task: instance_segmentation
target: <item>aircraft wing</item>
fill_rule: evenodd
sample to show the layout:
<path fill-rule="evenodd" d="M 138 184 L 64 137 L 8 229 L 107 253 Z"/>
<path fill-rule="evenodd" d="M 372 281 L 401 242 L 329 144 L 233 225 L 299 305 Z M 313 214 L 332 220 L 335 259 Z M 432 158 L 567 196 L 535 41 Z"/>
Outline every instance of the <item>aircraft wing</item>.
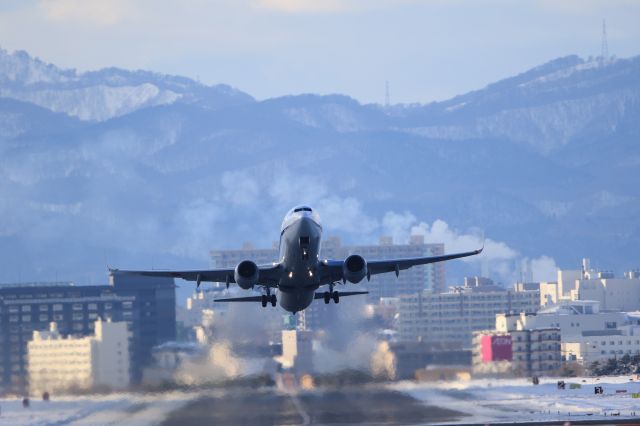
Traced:
<path fill-rule="evenodd" d="M 368 275 L 375 275 L 383 273 L 394 272 L 398 275 L 400 270 L 405 270 L 415 266 L 439 262 L 476 255 L 482 252 L 483 248 L 471 251 L 437 256 L 376 260 L 367 261 Z M 327 260 L 322 262 L 323 268 L 321 279 L 321 284 L 328 284 L 332 282 L 343 280 L 343 272 L 342 268 L 344 261 L 334 260 Z"/>
<path fill-rule="evenodd" d="M 483 248 L 472 251 L 445 255 L 426 257 L 407 258 L 384 260 L 377 260 L 367 261 L 368 272 L 373 275 L 390 272 L 397 272 L 401 270 L 405 270 L 415 266 L 428 264 L 460 258 L 476 255 L 482 252 Z"/>
<path fill-rule="evenodd" d="M 235 283 L 234 274 L 234 269 L 230 268 L 228 269 L 188 270 L 173 271 L 167 270 L 128 270 L 110 269 L 110 272 L 118 274 L 139 275 L 143 276 L 180 278 L 184 280 L 190 281 L 203 282 Z M 266 285 L 272 287 L 276 287 L 280 279 L 282 272 L 279 264 L 271 264 L 267 265 L 259 265 L 259 281 L 260 285 Z"/>
<path fill-rule="evenodd" d="M 243 297 L 238 297 L 226 298 L 214 299 L 214 302 L 260 302 L 263 300 L 262 296 L 247 296 Z"/>

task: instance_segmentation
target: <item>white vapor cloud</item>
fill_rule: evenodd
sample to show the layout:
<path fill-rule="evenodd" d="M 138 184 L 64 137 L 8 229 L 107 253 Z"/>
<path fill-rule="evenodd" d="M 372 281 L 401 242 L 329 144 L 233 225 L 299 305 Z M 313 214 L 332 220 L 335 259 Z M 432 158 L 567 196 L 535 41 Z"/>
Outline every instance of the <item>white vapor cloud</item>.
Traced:
<path fill-rule="evenodd" d="M 234 204 L 242 206 L 250 205 L 252 203 L 258 198 L 260 189 L 257 181 L 254 177 L 254 175 L 247 171 L 224 172 L 221 181 L 225 198 Z"/>
<path fill-rule="evenodd" d="M 484 243 L 484 250 L 480 255 L 465 258 L 460 261 L 473 264 L 479 264 L 482 275 L 490 277 L 494 276 L 506 282 L 512 282 L 521 278 L 520 274 L 524 271 L 532 271 L 531 278 L 535 281 L 554 281 L 557 267 L 554 259 L 545 255 L 532 259 L 524 257 L 515 249 L 511 247 L 506 243 L 489 238 L 485 239 L 480 231 L 476 229 L 465 231 L 460 231 L 451 227 L 444 220 L 438 219 L 431 224 L 418 220 L 415 215 L 410 212 L 399 213 L 390 211 L 384 215 L 382 222 L 382 232 L 393 237 L 395 243 L 406 243 L 411 235 L 423 235 L 426 243 L 444 243 L 446 253 L 469 251 L 481 247 Z"/>
<path fill-rule="evenodd" d="M 557 273 L 558 267 L 554 259 L 548 256 L 543 256 L 533 259 L 529 263 L 529 268 L 532 272 L 532 277 L 534 282 L 541 281 L 555 281 L 557 278 Z"/>

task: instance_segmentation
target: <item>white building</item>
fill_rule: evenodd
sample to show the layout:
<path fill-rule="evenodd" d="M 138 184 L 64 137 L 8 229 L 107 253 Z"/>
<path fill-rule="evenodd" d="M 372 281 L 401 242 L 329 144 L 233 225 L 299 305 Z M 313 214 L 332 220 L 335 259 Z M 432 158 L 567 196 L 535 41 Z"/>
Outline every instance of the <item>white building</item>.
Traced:
<path fill-rule="evenodd" d="M 567 301 L 556 305 L 543 308 L 535 314 L 523 312 L 516 314 L 498 314 L 495 318 L 495 326 L 497 331 L 505 332 L 513 330 L 521 330 L 543 328 L 559 328 L 562 336 L 563 341 L 580 336 L 585 332 L 590 332 L 602 330 L 613 330 L 627 322 L 627 314 L 622 312 L 600 312 L 598 301 Z"/>
<path fill-rule="evenodd" d="M 294 369 L 300 372 L 313 372 L 313 348 L 312 333 L 308 331 L 296 330 L 282 330 L 282 356 L 276 358 L 276 361 L 280 362 L 283 368 L 290 369 Z"/>
<path fill-rule="evenodd" d="M 611 271 L 598 271 L 591 268 L 588 259 L 583 259 L 581 270 L 557 270 L 557 282 L 548 282 L 540 283 L 541 306 L 548 306 L 565 301 L 592 300 L 600 302 L 600 309 L 608 311 L 631 311 L 640 310 L 640 275 L 637 270 L 625 273 L 624 278 L 616 278 Z"/>
<path fill-rule="evenodd" d="M 99 319 L 95 322 L 95 335 L 76 338 L 70 336 L 64 337 L 58 332 L 56 324 L 51 322 L 50 331 L 33 331 L 33 338 L 28 344 L 28 365 L 29 389 L 31 394 L 38 395 L 44 392 L 63 392 L 70 389 L 91 389 L 99 387 L 107 387 L 111 389 L 122 389 L 128 387 L 130 379 L 129 348 L 129 333 L 125 322 L 104 322 Z"/>
<path fill-rule="evenodd" d="M 575 361 L 588 365 L 595 361 L 601 361 L 610 358 L 640 354 L 640 313 L 610 312 L 600 312 L 600 301 L 565 301 L 555 305 L 542 309 L 535 315 L 523 313 L 515 315 L 496 315 L 496 328 L 498 332 L 554 327 L 560 329 L 562 352 L 564 360 Z"/>
<path fill-rule="evenodd" d="M 213 286 L 206 289 L 201 289 L 194 291 L 193 295 L 186 299 L 185 310 L 181 312 L 179 320 L 187 327 L 195 327 L 200 326 L 207 322 L 207 326 L 211 327 L 220 325 L 224 323 L 224 319 L 228 311 L 229 304 L 221 303 L 215 303 L 214 300 L 225 296 L 229 296 L 229 292 L 225 288 L 214 283 Z M 209 283 L 204 284 L 209 286 Z"/>

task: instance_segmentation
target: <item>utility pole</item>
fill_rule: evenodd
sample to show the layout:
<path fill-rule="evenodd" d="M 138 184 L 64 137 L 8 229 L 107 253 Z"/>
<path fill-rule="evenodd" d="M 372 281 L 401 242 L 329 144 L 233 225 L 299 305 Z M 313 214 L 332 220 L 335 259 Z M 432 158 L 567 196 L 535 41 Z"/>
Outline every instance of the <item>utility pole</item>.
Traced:
<path fill-rule="evenodd" d="M 390 97 L 389 88 L 389 84 L 388 80 L 386 81 L 385 82 L 385 107 L 388 108 L 390 107 Z"/>

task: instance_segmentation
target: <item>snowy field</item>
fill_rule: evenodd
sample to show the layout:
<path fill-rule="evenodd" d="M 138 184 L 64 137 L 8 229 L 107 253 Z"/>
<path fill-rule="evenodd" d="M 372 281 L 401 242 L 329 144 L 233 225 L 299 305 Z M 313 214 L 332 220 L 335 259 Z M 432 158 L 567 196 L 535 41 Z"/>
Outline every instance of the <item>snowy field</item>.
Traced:
<path fill-rule="evenodd" d="M 430 383 L 400 382 L 388 385 L 387 388 L 405 393 L 430 405 L 466 413 L 468 417 L 460 418 L 459 422 L 470 423 L 526 422 L 595 420 L 613 420 L 640 417 L 640 399 L 632 399 L 632 393 L 640 392 L 640 381 L 631 381 L 629 376 L 595 378 L 542 378 L 539 385 L 533 385 L 526 379 L 476 379 L 467 381 Z M 203 396 L 220 396 L 226 392 L 222 390 L 210 390 L 198 392 L 172 392 L 152 394 L 140 394 L 132 393 L 101 396 L 54 397 L 48 402 L 33 398 L 29 409 L 23 408 L 21 398 L 0 399 L 0 425 L 52 425 L 155 425 L 161 423 L 170 413 Z M 564 390 L 557 389 L 557 380 L 564 380 L 567 386 Z M 594 394 L 594 386 L 603 386 L 604 393 L 599 395 Z M 571 383 L 579 384 L 581 388 L 571 389 Z"/>
<path fill-rule="evenodd" d="M 161 422 L 168 413 L 181 407 L 199 395 L 195 393 L 169 392 L 160 394 L 116 394 L 104 396 L 87 396 L 61 397 L 53 398 L 48 402 L 32 398 L 30 408 L 26 409 L 22 407 L 22 399 L 0 399 L 0 425 L 8 425 L 17 426 L 28 425 L 41 426 L 48 425 L 134 425 L 138 426 L 155 425 Z"/>
<path fill-rule="evenodd" d="M 426 383 L 402 382 L 391 385 L 393 389 L 406 393 L 429 404 L 464 412 L 470 416 L 460 420 L 467 423 L 525 422 L 595 420 L 604 420 L 640 418 L 640 399 L 632 399 L 632 393 L 640 393 L 640 381 L 631 380 L 631 375 L 618 377 L 586 378 L 540 378 L 540 385 L 534 385 L 527 379 L 477 379 L 466 381 Z M 565 380 L 566 386 L 564 390 L 557 389 L 558 380 Z M 604 393 L 599 395 L 594 393 L 594 386 L 602 386 Z M 572 383 L 581 385 L 581 388 L 569 389 Z"/>

